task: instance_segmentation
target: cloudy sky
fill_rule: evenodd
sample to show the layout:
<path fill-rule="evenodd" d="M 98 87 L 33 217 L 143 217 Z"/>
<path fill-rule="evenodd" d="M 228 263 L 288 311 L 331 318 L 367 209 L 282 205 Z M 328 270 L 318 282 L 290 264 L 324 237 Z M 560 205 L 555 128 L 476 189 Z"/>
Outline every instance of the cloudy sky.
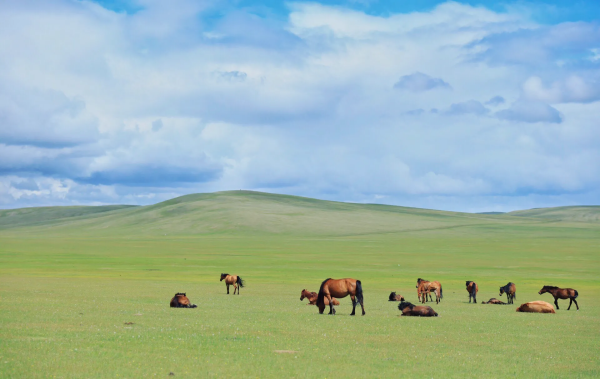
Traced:
<path fill-rule="evenodd" d="M 596 1 L 478 1 L 448 2 L 432 0 L 408 1 L 365 0 L 313 2 L 240 0 L 226 1 L 149 0 L 113 1 L 45 0 L 0 0 L 0 208 L 48 205 L 103 204 L 150 204 L 188 193 L 248 189 L 344 201 L 382 203 L 460 211 L 504 211 L 536 207 L 600 203 L 600 3 Z"/>

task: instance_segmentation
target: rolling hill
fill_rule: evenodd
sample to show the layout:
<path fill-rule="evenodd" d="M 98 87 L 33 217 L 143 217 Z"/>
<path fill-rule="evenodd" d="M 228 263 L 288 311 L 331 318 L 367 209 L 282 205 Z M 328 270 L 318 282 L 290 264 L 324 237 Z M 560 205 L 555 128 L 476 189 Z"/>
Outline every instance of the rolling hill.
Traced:
<path fill-rule="evenodd" d="M 183 235 L 212 234 L 255 234 L 322 235 L 337 236 L 405 232 L 454 228 L 471 225 L 520 224 L 529 222 L 568 221 L 598 222 L 600 218 L 600 207 L 565 207 L 513 212 L 506 214 L 476 214 L 430 210 L 386 205 L 346 203 L 320 200 L 295 196 L 273 194 L 249 191 L 227 191 L 212 193 L 186 195 L 149 206 L 45 207 L 0 211 L 0 230 L 26 229 L 37 232 L 68 232 L 119 235 L 133 234 L 154 235 L 174 234 Z"/>

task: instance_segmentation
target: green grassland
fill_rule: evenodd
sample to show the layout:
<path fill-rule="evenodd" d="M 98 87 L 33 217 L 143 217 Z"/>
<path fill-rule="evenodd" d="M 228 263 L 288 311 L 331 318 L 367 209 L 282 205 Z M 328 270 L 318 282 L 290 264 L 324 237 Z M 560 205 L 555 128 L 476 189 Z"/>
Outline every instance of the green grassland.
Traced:
<path fill-rule="evenodd" d="M 465 377 L 600 377 L 600 228 L 598 207 L 580 207 L 514 212 L 499 215 L 446 212 L 391 206 L 337 203 L 296 197 L 241 191 L 191 195 L 146 207 L 64 207 L 0 211 L 0 378 L 94 377 L 121 378 L 174 377 L 394 377 L 439 378 Z M 322 279 L 352 277 L 363 281 L 366 316 L 350 317 L 350 299 L 342 299 L 336 316 L 319 315 L 316 308 L 298 300 L 303 287 L 316 292 Z M 386 301 L 390 291 L 397 291 L 416 304 L 415 281 L 419 277 L 443 282 L 444 300 L 431 306 L 441 315 L 436 318 L 400 318 L 396 303 Z M 567 311 L 568 301 L 561 300 L 556 314 L 516 314 L 518 304 L 534 300 L 552 301 L 552 296 L 536 294 L 544 284 L 578 289 L 581 311 Z M 498 287 L 512 280 L 518 286 L 515 306 L 469 304 L 464 280 L 475 280 L 479 285 L 478 301 L 498 296 Z M 241 275 L 247 283 L 240 296 L 226 295 L 225 285 L 217 280 L 222 271 Z M 198 309 L 172 309 L 167 306 L 172 295 L 178 291 L 186 292 Z"/>

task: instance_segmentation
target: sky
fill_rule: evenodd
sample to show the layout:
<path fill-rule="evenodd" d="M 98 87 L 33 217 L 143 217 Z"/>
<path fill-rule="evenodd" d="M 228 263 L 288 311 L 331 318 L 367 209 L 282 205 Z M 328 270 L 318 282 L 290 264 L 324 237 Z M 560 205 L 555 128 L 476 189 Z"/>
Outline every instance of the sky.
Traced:
<path fill-rule="evenodd" d="M 243 189 L 364 203 L 378 203 L 467 212 L 502 211 L 540 207 L 600 204 L 600 1 L 510 1 L 364 0 L 311 2 L 266 0 L 200 1 L 115 0 L 95 1 L 65 0 L 0 1 L 0 208 L 62 205 L 151 204 L 185 194 Z"/>

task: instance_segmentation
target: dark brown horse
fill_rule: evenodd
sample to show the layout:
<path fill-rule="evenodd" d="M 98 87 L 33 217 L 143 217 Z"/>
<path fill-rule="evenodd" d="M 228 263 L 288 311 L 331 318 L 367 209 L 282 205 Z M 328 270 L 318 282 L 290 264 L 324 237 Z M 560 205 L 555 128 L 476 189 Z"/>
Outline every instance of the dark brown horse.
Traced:
<path fill-rule="evenodd" d="M 245 283 L 240 276 L 234 275 L 230 275 L 226 273 L 222 273 L 220 279 L 220 281 L 226 280 L 225 281 L 227 288 L 227 294 L 229 294 L 229 286 L 233 284 L 234 290 L 234 294 L 233 292 L 234 296 L 237 289 L 238 294 L 239 296 L 240 292 L 239 288 L 244 286 Z"/>
<path fill-rule="evenodd" d="M 405 299 L 402 295 L 398 294 L 395 293 L 397 292 L 391 292 L 389 296 L 389 301 L 404 301 Z"/>
<path fill-rule="evenodd" d="M 483 302 L 480 304 L 494 304 L 505 305 L 507 304 L 495 298 L 491 298 L 488 302 Z"/>
<path fill-rule="evenodd" d="M 427 294 L 429 294 L 433 292 L 436 296 L 436 304 L 440 302 L 443 297 L 443 293 L 441 283 L 438 281 L 429 281 L 419 278 L 417 281 L 417 292 L 423 303 L 425 303 L 427 298 Z"/>
<path fill-rule="evenodd" d="M 170 303 L 170 307 L 183 308 L 195 308 L 198 306 L 194 304 L 191 304 L 185 293 L 176 293 L 174 297 L 172 298 Z"/>
<path fill-rule="evenodd" d="M 431 307 L 427 306 L 416 306 L 411 303 L 407 302 L 401 302 L 397 308 L 402 312 L 402 316 L 408 316 L 431 317 L 436 317 L 439 315 Z"/>
<path fill-rule="evenodd" d="M 315 292 L 311 292 L 305 289 L 303 289 L 301 293 L 300 301 L 303 301 L 304 298 L 307 298 L 310 302 L 306 305 L 316 305 L 318 294 Z M 333 305 L 336 306 L 340 304 L 338 300 L 337 299 L 333 299 Z M 326 305 L 329 305 L 329 301 L 326 297 L 325 300 Z"/>
<path fill-rule="evenodd" d="M 466 281 L 466 288 L 469 294 L 469 303 L 471 303 L 471 299 L 473 299 L 473 302 L 477 304 L 476 297 L 478 290 L 478 286 L 475 282 L 471 281 Z"/>
<path fill-rule="evenodd" d="M 329 300 L 330 311 L 329 314 L 334 315 L 335 311 L 333 307 L 333 303 L 332 298 L 343 298 L 350 295 L 352 301 L 353 309 L 351 315 L 355 315 L 355 309 L 357 304 L 360 303 L 362 310 L 362 315 L 365 316 L 363 293 L 361 282 L 362 281 L 350 278 L 340 279 L 334 279 L 328 278 L 322 282 L 318 294 L 317 301 L 317 305 L 319 308 L 319 313 L 322 314 L 326 308 L 325 299 Z"/>
<path fill-rule="evenodd" d="M 578 296 L 578 291 L 570 288 L 562 289 L 558 287 L 554 286 L 544 286 L 539 292 L 540 296 L 544 293 L 551 293 L 555 299 L 554 304 L 556 305 L 556 309 L 559 310 L 559 307 L 557 301 L 559 299 L 570 299 L 570 303 L 568 309 L 569 311 L 573 301 L 576 305 L 578 311 L 579 309 L 576 299 Z"/>
<path fill-rule="evenodd" d="M 514 283 L 510 282 L 508 284 L 502 287 L 500 287 L 500 292 L 499 296 L 502 296 L 503 292 L 507 294 L 508 304 L 513 304 L 516 297 L 516 287 Z"/>

